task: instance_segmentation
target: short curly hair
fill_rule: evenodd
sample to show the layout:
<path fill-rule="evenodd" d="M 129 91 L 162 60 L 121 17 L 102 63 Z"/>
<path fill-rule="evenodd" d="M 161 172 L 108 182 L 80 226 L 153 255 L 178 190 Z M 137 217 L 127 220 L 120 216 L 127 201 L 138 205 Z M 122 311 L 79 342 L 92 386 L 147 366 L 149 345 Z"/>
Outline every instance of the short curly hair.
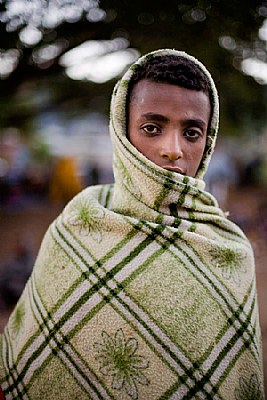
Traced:
<path fill-rule="evenodd" d="M 145 63 L 140 65 L 139 64 L 135 65 L 135 69 L 130 81 L 128 91 L 128 103 L 130 100 L 132 91 L 134 86 L 141 80 L 145 79 L 156 82 L 173 84 L 188 89 L 202 91 L 209 97 L 211 106 L 212 106 L 212 90 L 208 78 L 199 66 L 189 59 L 182 56 L 170 55 L 163 55 L 154 57 Z"/>

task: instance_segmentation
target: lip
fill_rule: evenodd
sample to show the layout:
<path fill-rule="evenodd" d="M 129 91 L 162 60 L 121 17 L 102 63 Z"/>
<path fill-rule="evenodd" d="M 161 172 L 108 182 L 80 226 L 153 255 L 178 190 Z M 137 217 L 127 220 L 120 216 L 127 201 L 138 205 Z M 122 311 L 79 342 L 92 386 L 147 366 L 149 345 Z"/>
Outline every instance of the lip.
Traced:
<path fill-rule="evenodd" d="M 180 168 L 176 166 L 164 165 L 166 166 L 162 166 L 162 168 L 169 170 L 173 172 L 175 172 L 183 175 L 185 174 L 183 170 Z"/>

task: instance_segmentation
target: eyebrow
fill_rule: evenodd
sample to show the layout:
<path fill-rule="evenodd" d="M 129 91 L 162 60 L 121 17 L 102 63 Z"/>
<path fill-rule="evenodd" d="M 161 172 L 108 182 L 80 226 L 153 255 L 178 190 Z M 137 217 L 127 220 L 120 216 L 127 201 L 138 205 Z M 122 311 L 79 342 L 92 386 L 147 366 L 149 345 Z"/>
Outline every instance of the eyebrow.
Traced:
<path fill-rule="evenodd" d="M 143 114 L 140 116 L 146 119 L 151 120 L 152 120 L 160 122 L 168 122 L 169 120 L 169 118 L 161 114 L 150 112 L 148 112 Z M 187 126 L 196 126 L 202 129 L 205 129 L 206 125 L 204 121 L 200 119 L 196 119 L 192 118 L 193 119 L 185 119 L 182 121 L 182 125 Z"/>
<path fill-rule="evenodd" d="M 149 120 L 152 120 L 150 119 L 161 122 L 165 122 L 169 121 L 169 118 L 161 114 L 154 113 L 152 112 L 147 112 L 149 113 L 145 113 L 140 116 Z"/>

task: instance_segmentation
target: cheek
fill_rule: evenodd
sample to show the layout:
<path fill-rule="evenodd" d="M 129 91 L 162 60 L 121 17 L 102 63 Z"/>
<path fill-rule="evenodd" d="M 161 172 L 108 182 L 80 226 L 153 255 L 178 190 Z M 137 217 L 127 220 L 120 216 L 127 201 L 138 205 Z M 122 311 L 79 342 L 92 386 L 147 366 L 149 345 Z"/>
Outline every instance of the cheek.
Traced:
<path fill-rule="evenodd" d="M 195 157 L 196 157 L 200 160 L 202 159 L 204 152 L 206 144 L 206 139 L 202 138 L 204 139 L 198 144 L 200 145 L 195 148 Z"/>
<path fill-rule="evenodd" d="M 145 154 L 147 148 L 148 148 L 143 137 L 137 132 L 134 130 L 130 130 L 129 133 L 128 138 L 132 145 L 138 150 L 142 153 Z"/>
<path fill-rule="evenodd" d="M 129 131 L 128 138 L 132 145 L 137 148 L 141 145 L 141 140 L 139 135 L 133 130 L 133 129 Z"/>
<path fill-rule="evenodd" d="M 139 134 L 135 134 L 133 132 L 129 134 L 129 140 L 134 147 L 147 158 L 152 161 L 155 162 L 155 158 L 157 153 L 157 149 L 155 148 L 155 144 L 153 140 L 150 139 Z"/>
<path fill-rule="evenodd" d="M 198 145 L 194 143 L 194 144 L 189 143 L 191 144 L 187 146 L 187 159 L 190 160 L 194 161 L 196 162 L 201 160 L 203 156 L 205 146 L 206 145 L 201 143 Z"/>
<path fill-rule="evenodd" d="M 188 153 L 188 156 L 186 161 L 188 170 L 188 175 L 194 177 L 195 177 L 196 174 L 200 165 L 203 155 L 203 149 L 201 148 L 197 149 L 195 149 Z"/>

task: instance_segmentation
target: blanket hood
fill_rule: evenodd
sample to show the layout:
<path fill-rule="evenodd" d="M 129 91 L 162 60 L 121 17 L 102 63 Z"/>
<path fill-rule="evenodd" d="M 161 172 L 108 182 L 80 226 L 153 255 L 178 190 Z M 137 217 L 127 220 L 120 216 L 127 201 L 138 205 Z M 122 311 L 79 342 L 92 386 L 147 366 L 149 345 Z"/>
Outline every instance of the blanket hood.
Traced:
<path fill-rule="evenodd" d="M 207 133 L 207 141 L 202 160 L 195 178 L 190 178 L 192 183 L 203 188 L 203 183 L 194 182 L 203 179 L 210 161 L 215 145 L 218 130 L 219 116 L 219 103 L 218 96 L 214 81 L 206 68 L 202 63 L 192 56 L 184 52 L 170 49 L 164 49 L 151 52 L 138 59 L 128 70 L 114 88 L 111 105 L 110 132 L 115 154 L 122 150 L 128 153 L 128 157 L 131 157 L 134 163 L 146 165 L 148 169 L 154 168 L 156 174 L 177 180 L 179 174 L 175 173 L 169 174 L 169 172 L 156 165 L 137 150 L 129 141 L 126 136 L 127 122 L 127 96 L 130 82 L 138 65 L 143 65 L 153 58 L 168 55 L 172 55 L 190 60 L 198 66 L 204 73 L 210 83 L 211 93 L 211 113 L 209 129 Z M 114 166 L 115 178 L 117 178 L 116 169 L 116 162 Z"/>
<path fill-rule="evenodd" d="M 115 87 L 111 102 L 110 131 L 114 152 L 113 168 L 115 180 L 113 200 L 113 210 L 119 213 L 156 222 L 160 221 L 168 225 L 172 225 L 173 218 L 177 217 L 193 221 L 208 221 L 214 219 L 214 215 L 224 218 L 224 214 L 220 209 L 216 200 L 210 193 L 205 192 L 205 183 L 203 178 L 211 157 L 215 144 L 218 127 L 219 104 L 215 85 L 209 73 L 203 65 L 193 57 L 183 52 L 165 49 L 156 51 L 143 56 L 132 65 Z M 138 65 L 144 64 L 153 57 L 157 57 L 163 55 L 173 55 L 189 59 L 199 66 L 208 79 L 212 92 L 211 100 L 212 106 L 212 111 L 205 149 L 196 177 L 185 176 L 175 172 L 164 169 L 148 159 L 131 144 L 127 137 L 127 99 L 129 88 L 129 84 Z"/>

